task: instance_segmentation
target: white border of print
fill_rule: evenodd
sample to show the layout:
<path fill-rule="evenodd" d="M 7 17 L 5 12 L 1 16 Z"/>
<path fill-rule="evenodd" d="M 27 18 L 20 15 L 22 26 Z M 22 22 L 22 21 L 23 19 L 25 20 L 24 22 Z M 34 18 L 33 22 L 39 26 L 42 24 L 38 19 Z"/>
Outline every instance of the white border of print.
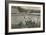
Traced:
<path fill-rule="evenodd" d="M 27 4 L 17 4 L 9 3 L 9 11 L 8 9 L 9 13 L 9 19 L 8 24 L 9 22 L 8 31 L 9 32 L 19 32 L 30 31 L 38 31 L 43 30 L 43 5 L 39 5 L 29 4 L 31 5 Z M 40 26 L 41 24 L 40 28 L 30 28 L 18 29 L 11 29 L 11 6 L 29 6 L 36 7 L 40 7 L 41 15 L 40 13 L 41 19 L 41 23 Z"/>

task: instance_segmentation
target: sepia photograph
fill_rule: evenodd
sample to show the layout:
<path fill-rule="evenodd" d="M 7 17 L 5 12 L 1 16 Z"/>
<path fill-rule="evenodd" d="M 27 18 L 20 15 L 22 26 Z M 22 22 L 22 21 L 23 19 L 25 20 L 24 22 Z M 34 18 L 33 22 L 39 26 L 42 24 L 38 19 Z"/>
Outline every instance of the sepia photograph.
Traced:
<path fill-rule="evenodd" d="M 12 4 L 14 3 L 9 3 L 8 7 L 9 9 L 8 8 L 8 13 L 9 17 L 7 18 L 9 18 L 8 22 L 9 26 L 8 24 L 8 29 L 9 31 L 7 32 L 18 32 L 31 31 L 38 31 L 43 30 L 43 5 L 33 4 L 20 4 L 18 3 L 14 4 L 16 3 Z"/>
<path fill-rule="evenodd" d="M 40 22 L 41 24 L 40 18 L 41 20 L 40 15 L 40 7 L 35 7 L 23 6 L 12 6 L 11 9 L 11 27 L 12 29 L 23 28 L 36 28 L 40 27 Z"/>

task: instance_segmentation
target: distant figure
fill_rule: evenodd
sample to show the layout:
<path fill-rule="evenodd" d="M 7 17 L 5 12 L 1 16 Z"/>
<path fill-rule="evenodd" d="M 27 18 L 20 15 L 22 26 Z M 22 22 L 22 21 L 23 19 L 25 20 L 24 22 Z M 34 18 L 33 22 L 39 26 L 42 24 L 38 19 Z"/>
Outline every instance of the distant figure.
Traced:
<path fill-rule="evenodd" d="M 25 18 L 24 16 L 25 22 L 30 21 L 32 21 L 30 17 L 29 16 L 25 16 Z"/>

